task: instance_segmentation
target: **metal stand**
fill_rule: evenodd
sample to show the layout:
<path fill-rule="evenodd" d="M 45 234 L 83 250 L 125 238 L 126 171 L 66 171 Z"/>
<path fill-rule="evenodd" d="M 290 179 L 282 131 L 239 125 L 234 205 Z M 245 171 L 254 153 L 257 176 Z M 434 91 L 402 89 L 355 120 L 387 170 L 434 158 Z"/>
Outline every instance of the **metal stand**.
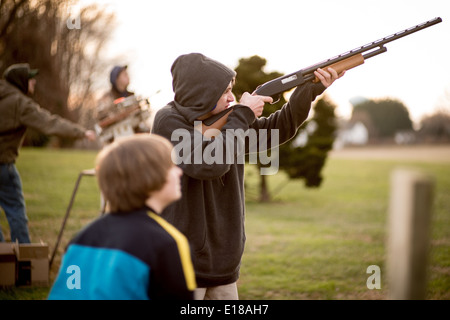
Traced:
<path fill-rule="evenodd" d="M 53 250 L 49 264 L 49 268 L 51 268 L 53 261 L 60 243 L 65 226 L 68 218 L 75 199 L 76 194 L 80 183 L 83 176 L 95 176 L 95 169 L 87 169 L 89 170 L 85 170 L 81 171 L 76 182 L 70 201 L 66 211 L 66 213 L 62 223 L 60 231 L 58 236 L 57 241 Z M 106 206 L 106 202 L 104 201 L 103 200 L 101 207 L 101 214 L 104 214 Z"/>

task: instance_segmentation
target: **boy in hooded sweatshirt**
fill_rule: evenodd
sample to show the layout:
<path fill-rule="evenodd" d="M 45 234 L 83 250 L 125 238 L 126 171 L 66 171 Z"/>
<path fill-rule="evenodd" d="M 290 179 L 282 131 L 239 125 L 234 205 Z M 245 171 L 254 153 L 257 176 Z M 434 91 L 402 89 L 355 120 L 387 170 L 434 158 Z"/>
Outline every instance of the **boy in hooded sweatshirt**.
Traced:
<path fill-rule="evenodd" d="M 96 139 L 95 131 L 87 130 L 80 126 L 56 115 L 50 114 L 47 110 L 43 109 L 27 95 L 34 93 L 38 69 L 30 69 L 29 64 L 14 64 L 7 68 L 3 74 L 4 79 L 0 80 L 0 206 L 5 212 L 11 231 L 11 242 L 30 243 L 25 204 L 20 176 L 16 168 L 15 163 L 19 153 L 19 149 L 23 141 L 27 128 L 30 127 L 45 134 L 71 138 L 87 138 L 92 141 Z M 0 242 L 5 241 L 0 229 Z"/>
<path fill-rule="evenodd" d="M 310 82 L 297 87 L 286 104 L 279 110 L 267 117 L 260 117 L 265 103 L 272 102 L 272 98 L 244 93 L 238 104 L 234 105 L 225 125 L 214 139 L 199 139 L 199 134 L 194 127 L 194 122 L 205 119 L 226 109 L 234 100 L 232 89 L 236 73 L 224 65 L 199 53 L 192 53 L 178 57 L 172 65 L 174 100 L 156 113 L 152 131 L 169 139 L 175 145 L 182 143 L 191 147 L 189 155 L 184 154 L 182 161 L 175 159 L 184 173 L 182 179 L 182 198 L 165 209 L 161 215 L 186 235 L 191 244 L 197 283 L 196 299 L 238 299 L 236 282 L 239 276 L 240 265 L 245 243 L 244 217 L 245 213 L 244 184 L 244 164 L 238 161 L 198 161 L 195 155 L 201 154 L 214 144 L 223 143 L 222 151 L 236 137 L 227 135 L 227 130 L 253 130 L 257 132 L 266 131 L 268 135 L 256 136 L 261 139 L 271 140 L 271 132 L 277 131 L 279 145 L 294 137 L 297 130 L 306 119 L 310 110 L 312 101 L 343 74 L 339 75 L 331 68 L 326 71 L 319 68 L 315 73 L 321 82 L 315 83 Z M 190 144 L 185 142 L 185 133 L 189 133 Z M 249 146 L 245 145 L 245 151 L 249 152 Z M 238 157 L 234 154 L 234 160 Z"/>

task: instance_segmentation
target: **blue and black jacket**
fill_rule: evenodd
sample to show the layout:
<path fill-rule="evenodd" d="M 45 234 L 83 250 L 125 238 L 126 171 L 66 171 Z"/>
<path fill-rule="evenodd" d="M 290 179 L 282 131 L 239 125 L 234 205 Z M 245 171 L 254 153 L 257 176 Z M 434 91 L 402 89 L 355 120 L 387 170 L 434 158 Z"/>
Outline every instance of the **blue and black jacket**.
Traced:
<path fill-rule="evenodd" d="M 153 299 L 193 299 L 193 294 L 196 284 L 189 245 L 186 238 L 174 227 L 158 215 L 145 208 L 137 211 L 125 213 L 110 213 L 96 220 L 79 233 L 70 243 L 65 254 L 57 277 L 54 283 L 48 298 L 57 300 L 76 299 L 124 300 Z"/>

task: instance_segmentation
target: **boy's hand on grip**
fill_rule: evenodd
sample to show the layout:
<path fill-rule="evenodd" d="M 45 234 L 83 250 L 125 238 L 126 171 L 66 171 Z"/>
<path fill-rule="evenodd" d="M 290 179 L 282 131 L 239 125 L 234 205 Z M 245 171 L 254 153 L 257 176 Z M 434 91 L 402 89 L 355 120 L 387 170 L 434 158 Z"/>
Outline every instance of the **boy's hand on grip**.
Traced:
<path fill-rule="evenodd" d="M 245 92 L 242 96 L 240 100 L 239 104 L 247 106 L 254 112 L 255 116 L 256 117 L 260 117 L 262 114 L 265 102 L 266 103 L 272 103 L 273 101 L 272 97 L 268 96 L 252 95 L 247 92 Z"/>

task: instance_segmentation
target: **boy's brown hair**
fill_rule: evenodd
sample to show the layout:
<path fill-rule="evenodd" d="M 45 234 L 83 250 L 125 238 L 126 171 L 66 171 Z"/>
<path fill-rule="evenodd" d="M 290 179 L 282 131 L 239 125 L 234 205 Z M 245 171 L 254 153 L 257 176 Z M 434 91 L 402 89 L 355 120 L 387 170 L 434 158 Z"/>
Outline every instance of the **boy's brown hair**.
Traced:
<path fill-rule="evenodd" d="M 145 202 L 149 197 L 151 192 L 160 190 L 165 184 L 168 171 L 173 165 L 171 157 L 172 144 L 166 139 L 160 136 L 152 134 L 137 134 L 132 136 L 119 139 L 104 148 L 98 155 L 96 159 L 96 174 L 98 183 L 101 191 L 105 199 L 108 203 L 111 212 L 124 212 L 139 209 L 145 207 Z"/>

